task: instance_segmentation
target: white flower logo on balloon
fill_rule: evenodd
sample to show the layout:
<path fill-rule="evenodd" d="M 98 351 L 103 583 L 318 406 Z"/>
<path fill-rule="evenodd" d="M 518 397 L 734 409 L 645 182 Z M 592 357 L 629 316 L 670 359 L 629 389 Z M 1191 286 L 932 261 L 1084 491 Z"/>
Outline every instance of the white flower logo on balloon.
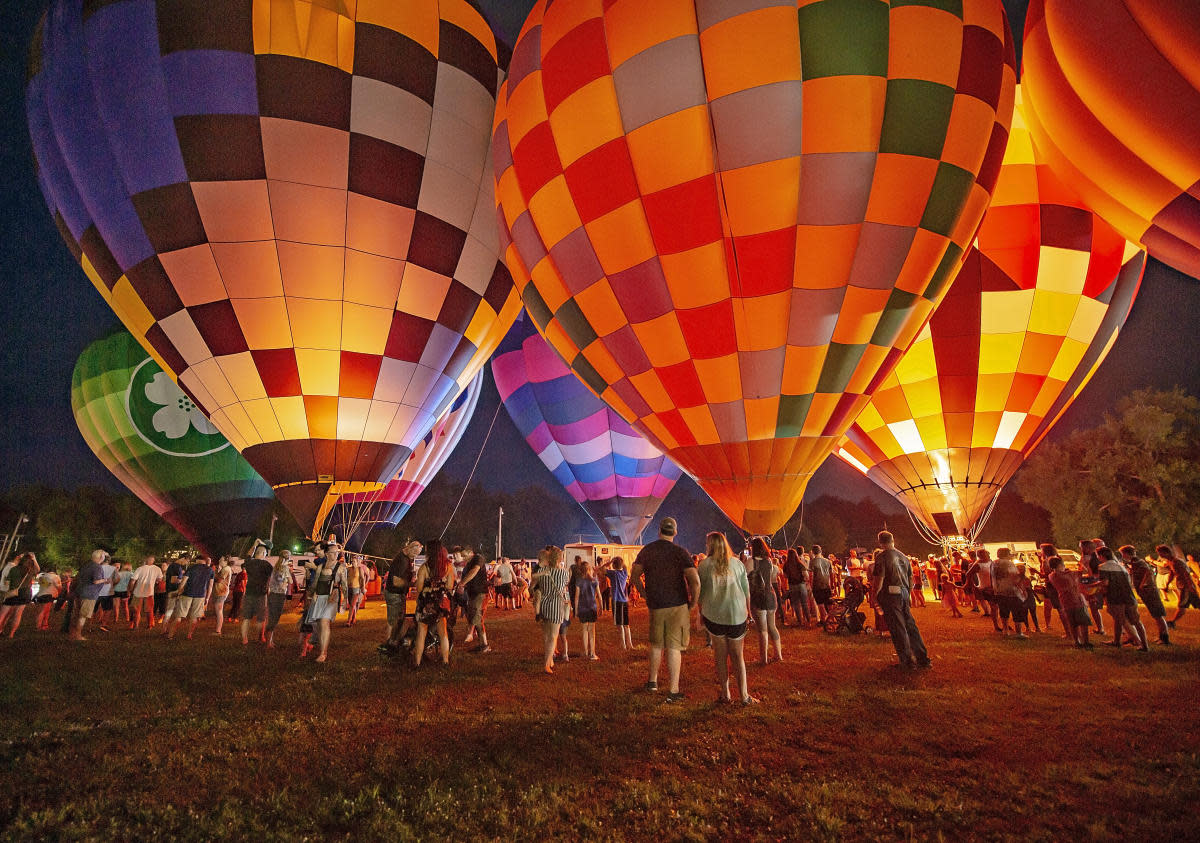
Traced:
<path fill-rule="evenodd" d="M 155 430 L 173 440 L 183 438 L 192 427 L 201 434 L 209 435 L 218 434 L 217 428 L 211 424 L 196 405 L 165 372 L 158 372 L 150 383 L 145 386 L 145 395 L 151 402 L 160 407 L 152 416 L 152 423 Z"/>

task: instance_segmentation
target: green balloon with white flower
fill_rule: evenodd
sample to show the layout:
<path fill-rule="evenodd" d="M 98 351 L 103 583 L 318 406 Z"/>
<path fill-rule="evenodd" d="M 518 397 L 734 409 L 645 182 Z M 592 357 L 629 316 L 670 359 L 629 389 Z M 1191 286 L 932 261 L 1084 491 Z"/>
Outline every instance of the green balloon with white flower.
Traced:
<path fill-rule="evenodd" d="M 102 463 L 128 488 L 201 550 L 213 556 L 228 553 L 237 537 L 254 533 L 274 502 L 272 489 L 206 418 L 197 406 L 126 331 L 122 330 L 91 344 L 78 359 L 72 378 L 71 397 L 73 412 L 83 438 Z"/>

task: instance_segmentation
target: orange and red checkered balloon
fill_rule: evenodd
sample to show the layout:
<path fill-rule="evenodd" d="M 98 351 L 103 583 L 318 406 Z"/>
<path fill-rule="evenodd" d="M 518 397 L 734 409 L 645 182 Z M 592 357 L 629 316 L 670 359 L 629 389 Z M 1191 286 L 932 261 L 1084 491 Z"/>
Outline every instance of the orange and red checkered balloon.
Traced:
<path fill-rule="evenodd" d="M 550 343 L 592 390 L 692 475 L 732 520 L 750 531 L 772 532 L 794 512 L 807 482 L 939 302 L 982 217 L 1002 157 L 1015 83 L 1011 34 L 999 0 L 965 0 L 961 3 L 822 0 L 792 4 L 679 0 L 558 0 L 536 4 L 515 47 L 509 77 L 499 93 L 493 145 L 496 197 L 507 244 L 506 260 L 529 312 Z"/>
<path fill-rule="evenodd" d="M 1000 490 L 1082 389 L 1107 354 L 1130 310 L 1145 266 L 1146 255 L 1095 214 L 1046 165 L 1026 128 L 1020 90 L 1009 140 L 992 203 L 968 257 L 934 316 L 849 430 L 839 453 L 898 499 L 934 533 L 973 536 Z"/>
<path fill-rule="evenodd" d="M 468 0 L 173 0 L 169 3 L 54 1 L 34 36 L 27 90 L 27 116 L 40 185 L 64 239 L 98 290 L 131 332 L 265 479 L 306 529 L 333 482 L 380 484 L 393 476 L 433 424 L 480 370 L 519 312 L 520 302 L 500 258 L 488 151 L 501 62 L 494 35 Z"/>
<path fill-rule="evenodd" d="M 1152 256 L 1192 276 L 1200 277 L 1200 4 L 1172 0 L 1032 0 L 1028 10 L 1023 46 L 1022 79 L 1026 95 L 1027 117 L 1039 155 L 1073 191 L 1125 237 L 1144 246 Z"/>

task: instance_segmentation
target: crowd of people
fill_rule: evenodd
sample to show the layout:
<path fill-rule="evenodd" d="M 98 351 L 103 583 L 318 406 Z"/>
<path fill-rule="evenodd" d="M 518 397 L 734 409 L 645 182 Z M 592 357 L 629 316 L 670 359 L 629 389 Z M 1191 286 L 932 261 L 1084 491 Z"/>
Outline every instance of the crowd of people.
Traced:
<path fill-rule="evenodd" d="M 352 627 L 369 592 L 380 594 L 386 608 L 387 634 L 378 649 L 387 656 L 407 655 L 418 668 L 427 657 L 450 663 L 455 621 L 464 618 L 472 653 L 491 653 L 485 618 L 486 610 L 521 610 L 529 603 L 542 632 L 541 669 L 552 676 L 558 663 L 570 661 L 569 632 L 573 622 L 579 626 L 580 658 L 599 661 L 596 627 L 602 615 L 610 614 L 623 649 L 634 648 L 629 605 L 644 601 L 649 613 L 647 691 L 657 692 L 663 661 L 667 668 L 667 701 L 680 700 L 680 667 L 695 625 L 714 654 L 719 701 L 738 699 L 747 706 L 757 702 L 748 686 L 744 640 L 753 627 L 761 664 L 784 660 L 782 627 L 889 634 L 901 669 L 928 669 L 932 663 L 911 610 L 925 605 L 928 588 L 953 618 L 986 617 L 998 633 L 1020 639 L 1049 629 L 1058 616 L 1065 637 L 1078 648 L 1092 649 L 1091 634 L 1107 635 L 1104 612 L 1107 608 L 1112 647 L 1130 645 L 1146 652 L 1150 643 L 1138 603 L 1151 618 L 1160 645 L 1170 645 L 1170 631 L 1190 608 L 1200 608 L 1194 557 L 1162 544 L 1151 559 L 1127 544 L 1114 551 L 1097 538 L 1080 542 L 1078 566 L 1069 565 L 1053 544 L 1042 544 L 1036 554 L 966 549 L 919 559 L 896 550 L 891 534 L 881 531 L 875 550 L 826 555 L 820 546 L 772 549 L 763 537 L 752 537 L 737 555 L 722 532 L 708 533 L 704 552 L 693 555 L 676 543 L 676 520 L 664 517 L 657 537 L 630 559 L 566 558 L 562 548 L 547 545 L 534 560 L 486 559 L 473 548 L 410 540 L 392 560 L 380 564 L 344 550 L 331 535 L 311 556 L 295 557 L 286 549 L 271 560 L 266 542 L 256 542 L 247 558 L 193 556 L 160 561 L 149 555 L 136 568 L 97 549 L 73 574 L 40 564 L 34 552 L 15 554 L 0 571 L 0 635 L 15 636 L 29 605 L 38 630 L 50 630 L 53 612 L 62 611 L 61 630 L 81 642 L 86 628 L 148 627 L 173 640 L 182 630 L 190 640 L 205 617 L 214 618 L 213 635 L 222 636 L 225 620 L 239 621 L 242 644 L 258 641 L 271 649 L 289 599 L 299 600 L 299 657 L 327 661 L 333 624 L 342 612 Z M 1163 589 L 1176 593 L 1176 615 L 1168 620 Z"/>

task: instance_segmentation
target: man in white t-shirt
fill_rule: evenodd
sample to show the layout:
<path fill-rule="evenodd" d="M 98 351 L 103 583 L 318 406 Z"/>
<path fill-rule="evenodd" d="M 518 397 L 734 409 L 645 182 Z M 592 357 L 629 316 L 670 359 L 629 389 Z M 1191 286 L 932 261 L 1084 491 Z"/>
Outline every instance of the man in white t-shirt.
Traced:
<path fill-rule="evenodd" d="M 495 568 L 496 586 L 496 601 L 498 606 L 505 609 L 512 608 L 514 599 L 513 588 L 514 573 L 512 563 L 506 558 L 502 558 Z"/>
<path fill-rule="evenodd" d="M 154 612 L 154 598 L 157 582 L 163 578 L 162 570 L 156 563 L 155 556 L 147 556 L 139 567 L 134 570 L 129 582 L 129 591 L 131 602 L 134 608 L 134 615 L 129 629 L 135 629 L 139 626 L 143 608 L 147 610 L 149 628 L 153 628 L 156 623 Z"/>

